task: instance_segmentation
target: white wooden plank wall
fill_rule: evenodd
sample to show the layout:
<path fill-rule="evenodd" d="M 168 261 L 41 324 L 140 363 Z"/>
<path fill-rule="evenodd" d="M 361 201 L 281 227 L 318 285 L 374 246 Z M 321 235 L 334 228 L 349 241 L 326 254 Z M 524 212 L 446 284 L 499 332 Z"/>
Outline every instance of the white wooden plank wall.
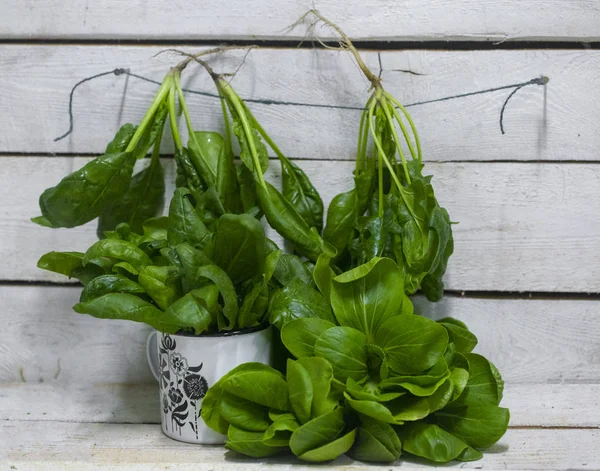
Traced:
<path fill-rule="evenodd" d="M 600 3 L 588 0 L 405 0 L 334 0 L 314 5 L 371 49 L 362 51 L 367 64 L 377 72 L 380 60 L 385 87 L 406 104 L 525 82 L 545 74 L 551 82 L 522 88 L 506 106 L 503 136 L 499 126 L 500 110 L 511 89 L 410 108 L 422 138 L 427 173 L 433 174 L 438 200 L 460 224 L 454 227 L 456 249 L 445 280 L 452 293 L 435 306 L 416 296 L 417 309 L 435 319 L 450 315 L 466 321 L 479 338 L 478 350 L 496 363 L 506 380 L 505 405 L 511 409 L 511 429 L 485 458 L 466 467 L 525 469 L 599 469 L 600 417 L 600 155 Z M 96 239 L 94 224 L 71 230 L 41 229 L 28 221 L 38 213 L 37 196 L 100 151 L 122 123 L 139 121 L 157 86 L 130 77 L 110 75 L 81 85 L 74 94 L 74 133 L 57 143 L 52 140 L 68 129 L 67 104 L 71 87 L 85 77 L 120 67 L 158 81 L 178 59 L 174 54 L 153 55 L 169 46 L 195 51 L 221 43 L 244 44 L 259 40 L 262 47 L 251 52 L 232 83 L 243 98 L 361 107 L 368 96 L 368 85 L 348 55 L 334 51 L 295 47 L 306 27 L 285 30 L 313 5 L 312 0 L 280 0 L 277 5 L 257 0 L 187 2 L 147 0 L 83 2 L 72 0 L 8 0 L 0 5 L 0 343 L 0 469 L 242 469 L 305 469 L 295 461 L 248 462 L 218 448 L 195 447 L 167 440 L 159 431 L 157 387 L 145 363 L 145 340 L 150 328 L 132 323 L 100 321 L 71 311 L 81 289 L 34 267 L 40 255 L 51 250 L 83 250 Z M 328 203 L 334 195 L 350 187 L 359 112 L 350 110 L 252 103 L 248 104 L 279 146 L 307 172 Z M 188 95 L 196 128 L 221 130 L 220 107 L 215 98 Z M 184 78 L 186 88 L 214 92 L 208 75 L 191 65 Z M 246 52 L 233 50 L 210 60 L 218 71 L 236 71 Z M 334 464 L 337 469 L 368 469 L 344 458 Z M 173 181 L 173 161 L 165 157 L 170 192 Z M 274 161 L 268 179 L 279 182 L 278 165 Z M 322 39 L 333 40 L 330 29 L 317 29 Z M 409 460 L 403 467 L 420 467 L 423 463 Z"/>

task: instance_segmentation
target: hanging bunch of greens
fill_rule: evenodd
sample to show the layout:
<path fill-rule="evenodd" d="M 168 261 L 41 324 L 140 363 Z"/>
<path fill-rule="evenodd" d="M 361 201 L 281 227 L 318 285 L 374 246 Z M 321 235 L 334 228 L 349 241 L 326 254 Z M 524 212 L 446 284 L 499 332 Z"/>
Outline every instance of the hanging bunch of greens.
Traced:
<path fill-rule="evenodd" d="M 224 108 L 225 119 L 227 124 L 231 115 L 231 127 L 238 141 L 240 148 L 240 158 L 244 167 L 240 172 L 254 177 L 253 192 L 248 192 L 247 197 L 249 201 L 255 201 L 271 227 L 277 231 L 285 240 L 291 243 L 297 253 L 313 261 L 321 254 L 335 255 L 335 248 L 323 240 L 320 234 L 323 226 L 323 203 L 319 194 L 303 171 L 283 154 L 232 87 L 221 75 L 215 73 L 210 66 L 203 61 L 196 59 L 210 74 L 229 112 Z M 283 192 L 281 192 L 263 178 L 269 164 L 269 156 L 263 138 L 277 156 L 281 164 Z"/>
<path fill-rule="evenodd" d="M 38 267 L 79 279 L 85 287 L 75 311 L 101 318 L 122 319 L 146 323 L 163 332 L 191 331 L 197 333 L 248 328 L 266 323 L 270 292 L 283 290 L 294 279 L 311 280 L 309 267 L 295 255 L 284 254 L 266 236 L 261 222 L 262 208 L 255 178 L 248 166 L 235 164 L 228 120 L 224 139 L 219 133 L 194 130 L 180 81 L 180 74 L 189 59 L 169 72 L 146 116 L 138 128 L 125 124 L 109 145 L 105 156 L 100 157 L 44 193 L 41 198 L 44 217 L 58 228 L 57 214 L 63 216 L 62 227 L 68 218 L 80 225 L 99 215 L 103 239 L 95 243 L 85 252 L 50 252 L 40 259 Z M 154 204 L 152 195 L 163 196 L 164 182 L 159 156 L 160 141 L 167 119 L 173 136 L 177 169 L 176 190 L 170 203 L 168 217 L 152 218 L 160 208 Z M 107 163 L 118 158 L 127 163 L 127 171 L 131 173 L 136 156 L 144 155 L 151 140 L 154 146 L 150 165 L 134 177 L 124 191 L 120 171 Z M 82 210 L 82 201 L 99 184 L 97 169 L 114 172 L 104 179 L 98 193 L 105 198 L 94 203 L 94 209 Z M 183 144 L 177 123 L 178 101 L 188 132 L 187 147 Z M 293 208 L 281 194 L 271 187 L 284 208 Z"/>
<path fill-rule="evenodd" d="M 503 382 L 497 369 L 486 358 L 472 352 L 478 341 L 462 322 L 449 318 L 437 322 L 414 314 L 412 303 L 398 286 L 402 286 L 405 275 L 392 259 L 378 257 L 336 277 L 323 255 L 316 264 L 313 277 L 330 309 L 284 323 L 281 333 L 282 342 L 297 360 L 288 360 L 286 376 L 268 366 L 249 363 L 234 369 L 210 389 L 203 403 L 202 417 L 210 427 L 228 436 L 227 447 L 248 456 L 260 457 L 289 452 L 306 461 L 329 461 L 345 453 L 358 460 L 374 462 L 393 462 L 404 452 L 436 462 L 471 461 L 482 457 L 481 451 L 498 441 L 507 429 L 510 411 L 499 406 L 503 390 Z"/>
<path fill-rule="evenodd" d="M 442 297 L 444 286 L 442 280 L 448 260 L 453 251 L 451 224 L 447 211 L 437 203 L 430 177 L 423 175 L 422 151 L 416 127 L 405 107 L 382 87 L 381 80 L 368 69 L 350 40 L 341 29 L 313 10 L 311 14 L 340 33 L 342 49 L 352 52 L 360 68 L 372 84 L 373 92 L 367 101 L 361 117 L 354 175 L 354 188 L 335 197 L 329 207 L 323 237 L 337 249 L 336 264 L 345 269 L 359 265 L 379 255 L 395 259 L 404 274 L 404 288 L 407 294 L 414 294 L 420 287 L 429 300 L 436 301 Z"/>

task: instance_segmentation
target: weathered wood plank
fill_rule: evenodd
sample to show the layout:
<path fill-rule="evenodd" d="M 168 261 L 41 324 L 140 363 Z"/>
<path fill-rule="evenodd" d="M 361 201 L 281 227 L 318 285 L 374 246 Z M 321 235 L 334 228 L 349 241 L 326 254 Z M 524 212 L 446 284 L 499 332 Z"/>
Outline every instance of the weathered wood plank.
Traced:
<path fill-rule="evenodd" d="M 447 287 L 454 290 L 597 292 L 600 275 L 600 255 L 597 249 L 600 243 L 600 166 L 595 164 L 451 163 L 426 164 L 425 171 L 434 174 L 434 183 L 440 203 L 449 210 L 452 220 L 461 223 L 454 226 L 455 252 L 450 261 L 447 277 Z M 46 187 L 56 184 L 66 174 L 83 165 L 86 160 L 66 158 L 1 157 L 0 168 L 7 177 L 0 189 L 0 198 L 3 204 L 0 214 L 0 279 L 66 281 L 65 277 L 36 269 L 36 263 L 41 255 L 52 250 L 86 250 L 96 239 L 94 223 L 72 230 L 52 230 L 33 225 L 28 219 L 39 214 L 37 198 Z M 300 165 L 312 179 L 327 205 L 334 195 L 350 188 L 353 164 L 349 162 L 298 161 Z M 277 184 L 279 163 L 273 162 L 268 177 Z M 174 181 L 172 160 L 165 160 L 169 184 Z"/>
<path fill-rule="evenodd" d="M 42 2 L 21 1 L 4 2 L 0 19 L 0 34 L 4 37 L 20 39 L 72 38 L 95 39 L 208 39 L 221 40 L 225 39 L 302 38 L 306 29 L 300 28 L 290 33 L 284 30 L 315 4 L 311 1 L 285 0 L 278 2 L 276 12 L 267 4 L 258 0 L 235 0 L 228 2 L 226 9 L 218 0 L 205 0 L 200 8 L 190 8 L 189 4 L 181 1 L 171 2 L 167 8 L 158 0 L 133 0 L 126 5 L 115 0 L 84 4 L 75 0 L 54 0 Z M 600 21 L 600 10 L 592 1 L 540 0 L 525 2 L 506 0 L 460 0 L 449 3 L 442 0 L 375 1 L 336 0 L 317 4 L 323 14 L 340 24 L 353 37 L 370 40 L 440 40 L 463 39 L 478 41 L 508 41 L 518 39 L 538 40 L 555 39 L 572 41 L 600 39 L 597 26 Z M 332 37 L 331 32 L 323 30 L 322 37 Z"/>
<path fill-rule="evenodd" d="M 157 383 L 129 384 L 63 385 L 58 382 L 40 384 L 22 383 L 0 383 L 0 420 L 100 423 L 160 423 L 158 388 Z M 511 426 L 576 427 L 600 427 L 600 384 L 525 384 L 507 383 L 502 406 L 511 409 Z"/>
<path fill-rule="evenodd" d="M 500 134 L 499 121 L 500 110 L 511 89 L 410 108 L 421 136 L 425 160 L 598 160 L 600 116 L 597 111 L 600 101 L 600 51 L 570 50 L 511 50 L 507 51 L 381 51 L 383 78 L 387 88 L 406 104 L 527 81 L 544 73 L 551 78 L 547 87 L 531 86 L 520 90 L 511 100 L 505 112 L 505 135 Z M 76 90 L 74 104 L 75 129 L 72 135 L 57 143 L 52 140 L 68 129 L 67 104 L 71 87 L 83 78 L 119 67 L 127 67 L 136 73 L 159 81 L 178 58 L 167 54 L 152 58 L 162 48 L 143 46 L 72 46 L 2 45 L 0 49 L 0 109 L 9 110 L 0 116 L 0 152 L 101 153 L 122 122 L 139 122 L 157 87 L 134 78 L 109 76 L 85 83 Z M 330 105 L 363 106 L 367 98 L 368 85 L 348 54 L 323 50 L 265 49 L 252 51 L 233 82 L 242 97 Z M 293 106 L 280 106 L 251 103 L 250 107 L 281 149 L 292 157 L 315 159 L 350 159 L 354 157 L 359 121 L 359 111 Z M 196 95 L 189 98 L 194 124 L 199 129 L 221 128 L 219 100 Z M 214 86 L 205 72 L 194 72 L 191 66 L 184 84 L 193 89 L 214 92 Z M 236 51 L 211 61 L 218 71 L 234 72 L 244 57 L 244 51 Z M 376 72 L 379 68 L 377 51 L 366 51 L 363 58 Z M 402 72 L 408 70 L 421 75 Z"/>
<path fill-rule="evenodd" d="M 5 421 L 0 424 L 0 458 L 3 466 L 32 470 L 70 470 L 105 469 L 126 470 L 163 469 L 194 470 L 198 469 L 259 471 L 265 469 L 309 471 L 314 469 L 314 465 L 305 464 L 290 457 L 274 457 L 264 460 L 250 460 L 216 446 L 198 446 L 175 441 L 164 436 L 157 425 L 107 424 L 84 424 L 37 422 Z M 600 467 L 600 456 L 597 452 L 597 444 L 600 439 L 600 431 L 592 429 L 510 429 L 504 437 L 485 454 L 482 460 L 469 463 L 457 463 L 461 468 L 476 469 L 543 469 L 548 470 L 587 469 L 592 470 Z M 381 466 L 355 462 L 345 456 L 327 465 L 331 470 L 382 470 Z M 413 458 L 404 457 L 400 462 L 403 469 L 431 467 Z"/>
<path fill-rule="evenodd" d="M 143 325 L 125 321 L 106 321 L 74 313 L 70 308 L 77 302 L 80 290 L 74 287 L 25 286 L 0 286 L 0 323 L 3 327 L 0 332 L 0 381 L 22 381 L 30 383 L 51 382 L 80 387 L 95 384 L 118 383 L 145 383 L 154 381 L 146 364 L 145 341 L 150 328 Z M 453 316 L 466 322 L 479 339 L 477 350 L 495 363 L 508 383 L 528 384 L 535 383 L 559 384 L 564 383 L 600 384 L 600 356 L 597 349 L 600 344 L 600 318 L 597 314 L 599 301 L 483 299 L 448 297 L 433 306 L 418 298 L 416 303 L 419 311 L 436 319 L 447 316 Z"/>

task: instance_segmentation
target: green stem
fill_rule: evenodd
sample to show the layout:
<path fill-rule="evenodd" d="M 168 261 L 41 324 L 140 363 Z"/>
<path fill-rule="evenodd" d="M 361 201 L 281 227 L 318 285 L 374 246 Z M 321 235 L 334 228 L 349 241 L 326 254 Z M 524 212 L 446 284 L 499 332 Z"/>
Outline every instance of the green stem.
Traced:
<path fill-rule="evenodd" d="M 177 150 L 181 151 L 183 147 L 180 135 L 178 129 L 176 117 L 177 117 L 175 97 L 176 93 L 176 88 L 173 83 L 169 92 L 169 116 L 172 134 L 174 143 Z"/>
<path fill-rule="evenodd" d="M 389 111 L 388 106 L 388 102 L 384 96 L 381 97 L 380 105 L 383 111 L 386 116 L 387 121 L 395 141 L 396 147 L 399 153 L 404 171 L 406 180 L 409 186 L 411 182 L 406 159 L 404 155 L 396 129 L 394 125 L 394 121 Z"/>
<path fill-rule="evenodd" d="M 281 160 L 288 160 L 285 156 L 261 125 L 250 111 L 245 105 L 244 107 L 253 125 L 259 133 L 279 158 Z"/>
<path fill-rule="evenodd" d="M 422 153 L 420 141 L 416 127 L 410 115 L 404 106 L 395 98 L 390 94 L 386 92 L 386 97 L 398 108 L 403 112 L 408 121 L 414 136 L 416 145 L 417 147 L 417 151 L 419 163 L 422 163 Z"/>
<path fill-rule="evenodd" d="M 384 162 L 388 168 L 391 176 L 404 202 L 406 207 L 410 213 L 412 217 L 416 220 L 416 216 L 409 203 L 406 199 L 406 195 L 404 193 L 404 188 L 398 178 L 395 172 L 384 151 L 381 143 L 376 133 L 373 125 L 371 120 L 369 125 L 369 129 L 375 145 L 379 153 L 380 152 Z"/>
<path fill-rule="evenodd" d="M 359 134 L 357 148 L 356 160 L 355 171 L 357 172 L 362 169 L 364 161 L 364 156 L 363 152 L 364 144 L 364 137 L 365 123 L 368 117 L 368 110 L 366 109 L 362 112 L 359 129 Z"/>
<path fill-rule="evenodd" d="M 179 72 L 174 73 L 174 81 L 178 96 L 180 105 L 181 106 L 188 131 L 188 139 L 192 141 L 197 151 L 202 159 L 206 164 L 206 168 L 210 174 L 212 181 L 208 182 L 209 186 L 216 180 L 216 175 L 212 168 L 203 154 L 202 149 L 197 140 L 193 127 L 181 85 Z"/>
<path fill-rule="evenodd" d="M 172 82 L 172 74 L 168 73 L 162 83 L 151 105 L 136 130 L 125 151 L 130 152 L 134 150 L 145 132 L 152 121 L 156 112 L 165 100 L 170 90 Z"/>
<path fill-rule="evenodd" d="M 378 215 L 381 219 L 384 215 L 383 186 L 383 163 L 384 151 L 381 145 L 379 135 L 378 137 L 373 125 L 374 117 L 374 110 L 376 107 L 376 102 L 373 102 L 368 109 L 368 125 L 377 149 L 378 165 Z"/>
<path fill-rule="evenodd" d="M 416 153 L 413 145 L 411 141 L 406 127 L 403 122 L 401 115 L 393 104 L 390 104 L 390 108 L 396 121 L 401 129 L 405 139 L 405 141 L 410 151 L 413 160 L 418 160 L 418 157 Z"/>
<path fill-rule="evenodd" d="M 227 156 L 231 156 L 233 152 L 232 149 L 232 140 L 231 131 L 228 114 L 225 98 L 221 95 L 220 99 L 222 110 L 224 120 L 225 134 L 225 148 Z"/>
<path fill-rule="evenodd" d="M 254 164 L 256 174 L 262 187 L 266 189 L 266 185 L 262 171 L 262 168 L 254 142 L 254 138 L 243 106 L 241 100 L 227 82 L 220 78 L 216 80 L 218 89 L 225 98 L 230 108 L 234 110 L 241 122 L 248 144 Z"/>

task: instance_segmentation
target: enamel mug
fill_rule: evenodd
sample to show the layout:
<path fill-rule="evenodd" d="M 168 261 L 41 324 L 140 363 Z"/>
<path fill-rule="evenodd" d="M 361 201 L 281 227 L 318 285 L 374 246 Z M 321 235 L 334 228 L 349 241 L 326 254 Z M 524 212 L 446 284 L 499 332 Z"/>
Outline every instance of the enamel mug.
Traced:
<path fill-rule="evenodd" d="M 202 400 L 210 387 L 233 368 L 245 362 L 259 362 L 270 365 L 271 361 L 272 329 L 269 325 L 239 331 L 225 332 L 208 335 L 165 334 L 155 331 L 150 334 L 147 343 L 147 356 L 150 367 L 159 384 L 162 431 L 169 437 L 184 442 L 200 444 L 225 444 L 226 436 L 213 431 L 204 424 L 201 417 Z"/>

